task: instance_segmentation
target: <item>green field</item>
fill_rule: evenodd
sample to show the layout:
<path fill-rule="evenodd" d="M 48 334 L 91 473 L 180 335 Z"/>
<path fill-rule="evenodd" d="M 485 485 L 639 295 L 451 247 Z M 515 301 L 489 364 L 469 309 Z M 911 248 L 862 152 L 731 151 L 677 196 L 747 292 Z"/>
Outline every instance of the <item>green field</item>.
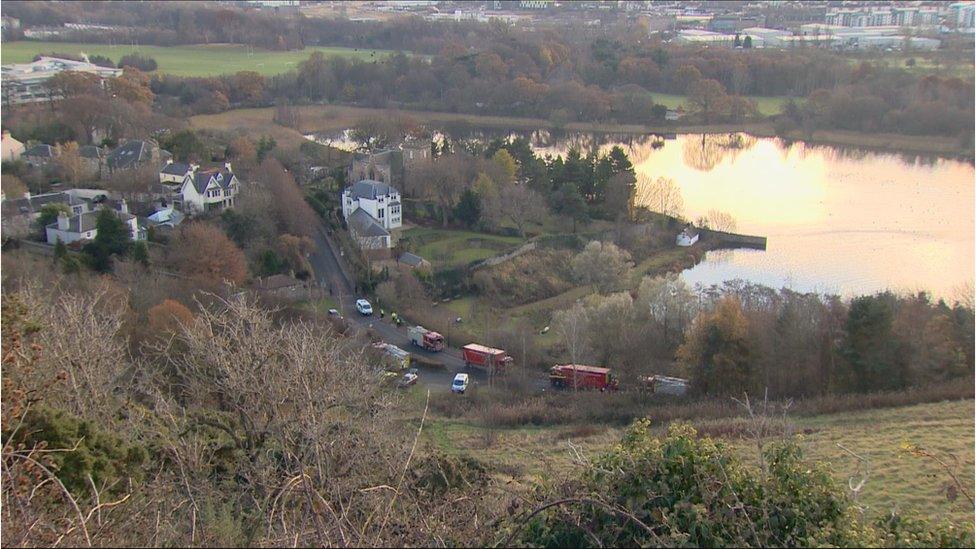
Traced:
<path fill-rule="evenodd" d="M 138 53 L 155 59 L 158 64 L 158 71 L 181 76 L 212 76 L 243 71 L 253 71 L 268 76 L 296 69 L 299 63 L 317 51 L 330 56 L 338 55 L 367 60 L 382 58 L 392 53 L 386 50 L 364 50 L 348 48 L 308 47 L 300 51 L 269 51 L 233 44 L 198 45 L 173 47 L 91 44 L 63 42 L 17 41 L 3 43 L 0 58 L 3 64 L 30 62 L 36 54 L 56 52 L 72 54 L 86 53 L 106 56 L 117 62 L 123 56 L 130 53 Z"/>
<path fill-rule="evenodd" d="M 747 96 L 747 98 L 756 102 L 759 111 L 762 115 L 767 116 L 778 114 L 781 110 L 782 106 L 789 98 L 786 96 Z M 672 110 L 683 105 L 687 111 L 688 107 L 686 103 L 687 97 L 683 95 L 669 94 L 653 92 L 651 95 L 655 103 L 661 104 Z"/>
<path fill-rule="evenodd" d="M 509 237 L 465 231 L 416 227 L 404 231 L 403 236 L 412 242 L 415 253 L 432 262 L 435 266 L 444 267 L 458 266 L 502 254 L 516 247 L 523 239 L 516 237 Z"/>
<path fill-rule="evenodd" d="M 905 442 L 916 444 L 950 460 L 955 459 L 954 471 L 973 491 L 974 459 L 974 401 L 964 400 L 855 412 L 791 418 L 807 459 L 829 462 L 839 485 L 846 487 L 857 466 L 857 460 L 848 454 L 841 445 L 865 459 L 868 476 L 858 500 L 870 514 L 877 516 L 895 509 L 915 512 L 932 519 L 947 517 L 957 524 L 973 524 L 973 512 L 964 497 L 949 502 L 941 490 L 949 478 L 937 463 L 905 453 L 901 448 Z M 519 483 L 542 480 L 553 470 L 569 471 L 574 457 L 569 441 L 589 455 L 596 455 L 618 441 L 623 432 L 620 428 L 604 425 L 529 426 L 494 430 L 490 444 L 486 443 L 485 430 L 472 420 L 437 417 L 429 421 L 424 433 L 429 443 L 446 452 L 457 455 L 465 454 L 496 466 L 506 479 Z M 755 447 L 750 440 L 731 439 L 742 459 L 754 461 Z M 699 425 L 706 429 L 711 422 L 705 421 Z"/>

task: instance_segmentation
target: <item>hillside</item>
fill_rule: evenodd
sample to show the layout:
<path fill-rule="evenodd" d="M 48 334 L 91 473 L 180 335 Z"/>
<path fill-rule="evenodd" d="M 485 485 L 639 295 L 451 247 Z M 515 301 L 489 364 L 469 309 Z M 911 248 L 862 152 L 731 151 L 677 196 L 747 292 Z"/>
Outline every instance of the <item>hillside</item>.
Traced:
<path fill-rule="evenodd" d="M 858 501 L 872 514 L 881 515 L 894 508 L 903 511 L 914 511 L 926 517 L 937 520 L 947 516 L 957 523 L 972 523 L 974 516 L 963 497 L 949 503 L 941 490 L 949 478 L 937 463 L 911 455 L 901 449 L 904 443 L 912 443 L 943 456 L 955 456 L 960 464 L 954 471 L 962 478 L 972 479 L 974 472 L 974 400 L 960 400 L 883 409 L 793 418 L 789 421 L 809 459 L 828 461 L 836 479 L 843 486 L 857 470 L 858 462 L 839 445 L 864 458 L 868 476 Z M 497 467 L 504 479 L 527 484 L 533 480 L 546 480 L 557 474 L 571 472 L 576 448 L 592 458 L 619 441 L 624 429 L 602 425 L 540 426 L 487 430 L 471 421 L 439 417 L 428 425 L 425 435 L 431 444 L 449 453 L 469 456 Z M 729 428 L 729 420 L 693 422 L 698 429 L 733 444 L 745 459 L 755 457 L 755 445 L 742 430 Z"/>

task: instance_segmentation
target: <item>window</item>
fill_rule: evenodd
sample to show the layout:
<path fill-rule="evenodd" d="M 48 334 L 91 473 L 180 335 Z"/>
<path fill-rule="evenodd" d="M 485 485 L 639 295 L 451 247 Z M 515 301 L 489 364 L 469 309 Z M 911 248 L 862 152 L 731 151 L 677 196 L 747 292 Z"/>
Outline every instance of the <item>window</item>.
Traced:
<path fill-rule="evenodd" d="M 384 217 L 385 210 L 381 208 L 379 209 L 378 210 L 378 217 L 379 219 L 383 219 Z"/>

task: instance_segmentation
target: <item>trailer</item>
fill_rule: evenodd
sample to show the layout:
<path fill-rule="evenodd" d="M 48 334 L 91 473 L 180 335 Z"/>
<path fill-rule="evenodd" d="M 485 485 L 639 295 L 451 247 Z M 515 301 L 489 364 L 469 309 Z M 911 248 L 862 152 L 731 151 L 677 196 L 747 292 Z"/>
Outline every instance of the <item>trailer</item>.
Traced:
<path fill-rule="evenodd" d="M 612 374 L 610 369 L 586 365 L 568 364 L 566 365 L 555 365 L 550 370 L 550 382 L 553 387 L 560 388 L 567 388 L 581 390 L 617 390 L 619 385 L 617 380 Z"/>
<path fill-rule="evenodd" d="M 408 328 L 408 337 L 413 345 L 432 352 L 441 352 L 445 347 L 445 341 L 443 336 L 437 332 L 428 330 L 420 325 Z"/>
<path fill-rule="evenodd" d="M 655 394 L 666 394 L 676 396 L 683 396 L 687 393 L 689 385 L 689 381 L 685 379 L 658 375 L 644 377 L 644 384 L 646 389 Z"/>
<path fill-rule="evenodd" d="M 397 370 L 401 370 L 409 368 L 411 361 L 411 357 L 408 352 L 394 345 L 383 342 L 377 342 L 372 345 L 373 348 L 382 353 L 381 356 L 388 366 L 389 369 Z"/>
<path fill-rule="evenodd" d="M 462 356 L 465 362 L 466 367 L 476 366 L 489 371 L 493 371 L 497 373 L 502 371 L 512 363 L 513 359 L 503 350 L 488 347 L 473 343 L 463 346 L 462 349 Z"/>

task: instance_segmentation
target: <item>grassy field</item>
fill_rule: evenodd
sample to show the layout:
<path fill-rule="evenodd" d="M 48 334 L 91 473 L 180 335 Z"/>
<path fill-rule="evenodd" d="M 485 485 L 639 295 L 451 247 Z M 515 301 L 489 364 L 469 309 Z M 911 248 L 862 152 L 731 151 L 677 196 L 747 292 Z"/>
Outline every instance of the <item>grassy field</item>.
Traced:
<path fill-rule="evenodd" d="M 62 42 L 16 41 L 4 43 L 0 55 L 3 64 L 29 62 L 39 53 L 59 52 L 73 54 L 85 53 L 107 56 L 117 63 L 122 56 L 131 53 L 138 53 L 155 59 L 158 64 L 158 71 L 181 76 L 213 76 L 247 70 L 269 76 L 297 68 L 299 63 L 317 51 L 329 56 L 344 56 L 368 60 L 381 58 L 393 52 L 382 50 L 364 50 L 348 48 L 308 47 L 300 51 L 270 51 L 233 44 L 178 46 L 173 47 L 91 44 Z"/>
<path fill-rule="evenodd" d="M 416 244 L 416 253 L 440 267 L 447 267 L 465 265 L 473 261 L 484 259 L 505 253 L 524 241 L 520 238 L 500 236 L 474 232 L 431 228 L 415 227 L 404 231 L 403 237 L 408 238 Z"/>
<path fill-rule="evenodd" d="M 759 112 L 766 116 L 777 114 L 781 111 L 782 106 L 789 98 L 785 96 L 748 96 L 747 98 L 756 102 Z M 687 97 L 682 95 L 668 94 L 653 92 L 651 94 L 655 103 L 663 104 L 670 109 L 674 109 L 681 106 L 688 110 Z"/>
<path fill-rule="evenodd" d="M 974 404 L 972 399 L 867 411 L 795 418 L 791 419 L 808 459 L 829 462 L 839 485 L 844 486 L 857 467 L 857 460 L 837 445 L 842 445 L 866 460 L 868 478 L 858 500 L 876 517 L 893 509 L 912 511 L 933 519 L 948 517 L 957 523 L 972 524 L 974 513 L 962 496 L 954 502 L 948 501 L 940 490 L 948 478 L 936 463 L 904 453 L 900 448 L 905 441 L 959 459 L 955 472 L 973 489 L 974 461 Z M 550 478 L 551 471 L 569 471 L 575 457 L 570 442 L 586 455 L 594 456 L 618 441 L 624 430 L 604 425 L 536 426 L 488 431 L 473 421 L 436 417 L 429 419 L 423 435 L 429 443 L 448 453 L 471 456 L 494 466 L 504 481 L 519 484 Z M 743 459 L 755 460 L 755 448 L 750 441 L 732 438 L 731 443 Z M 431 398 L 448 398 L 447 394 Z"/>

